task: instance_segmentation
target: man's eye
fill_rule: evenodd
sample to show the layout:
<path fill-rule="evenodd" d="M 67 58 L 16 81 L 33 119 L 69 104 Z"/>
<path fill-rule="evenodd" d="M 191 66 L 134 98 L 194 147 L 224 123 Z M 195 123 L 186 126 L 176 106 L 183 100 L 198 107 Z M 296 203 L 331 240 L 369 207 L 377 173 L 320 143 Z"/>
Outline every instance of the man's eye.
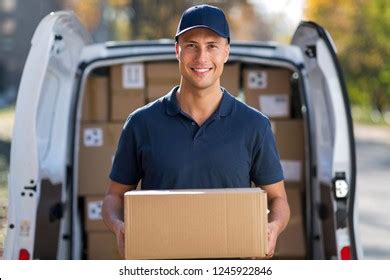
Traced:
<path fill-rule="evenodd" d="M 218 48 L 218 46 L 213 44 L 212 44 L 208 46 L 210 47 L 209 48 L 213 49 Z"/>

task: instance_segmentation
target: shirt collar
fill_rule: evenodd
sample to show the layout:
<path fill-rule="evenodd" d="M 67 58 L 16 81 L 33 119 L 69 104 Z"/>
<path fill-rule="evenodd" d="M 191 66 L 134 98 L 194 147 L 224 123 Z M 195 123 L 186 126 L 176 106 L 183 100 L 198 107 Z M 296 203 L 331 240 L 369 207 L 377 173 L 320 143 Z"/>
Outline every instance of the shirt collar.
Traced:
<path fill-rule="evenodd" d="M 179 88 L 179 86 L 176 86 L 169 92 L 165 99 L 166 109 L 166 113 L 171 116 L 175 116 L 180 112 L 180 108 L 177 102 L 176 95 L 176 93 Z"/>
<path fill-rule="evenodd" d="M 226 90 L 227 89 L 222 88 L 223 92 L 222 100 L 214 115 L 215 118 L 225 117 L 229 115 L 232 111 L 234 99 Z M 179 86 L 176 86 L 169 92 L 165 99 L 166 109 L 166 113 L 171 116 L 176 116 L 181 110 L 177 102 L 176 95 L 177 91 L 179 88 Z"/>

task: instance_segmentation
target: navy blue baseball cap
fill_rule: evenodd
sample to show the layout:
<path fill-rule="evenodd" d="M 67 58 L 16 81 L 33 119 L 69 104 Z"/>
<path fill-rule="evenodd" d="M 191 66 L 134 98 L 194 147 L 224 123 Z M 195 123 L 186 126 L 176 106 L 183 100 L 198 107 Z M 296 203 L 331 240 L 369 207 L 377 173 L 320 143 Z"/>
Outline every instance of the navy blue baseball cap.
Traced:
<path fill-rule="evenodd" d="M 223 11 L 216 7 L 209 5 L 198 5 L 190 8 L 186 10 L 183 14 L 179 23 L 175 37 L 176 42 L 178 40 L 178 36 L 186 32 L 195 28 L 207 28 L 213 31 L 222 37 L 226 38 L 230 44 L 230 38 L 229 27 L 225 16 Z"/>

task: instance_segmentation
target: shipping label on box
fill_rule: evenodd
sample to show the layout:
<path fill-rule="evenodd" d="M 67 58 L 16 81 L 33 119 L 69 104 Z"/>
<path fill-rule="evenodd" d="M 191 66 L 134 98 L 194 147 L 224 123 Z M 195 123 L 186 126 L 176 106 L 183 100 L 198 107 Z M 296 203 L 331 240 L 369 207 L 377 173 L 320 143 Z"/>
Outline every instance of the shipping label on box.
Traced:
<path fill-rule="evenodd" d="M 142 64 L 124 64 L 122 67 L 122 87 L 125 89 L 142 89 L 145 87 L 144 70 L 144 65 Z"/>
<path fill-rule="evenodd" d="M 87 204 L 87 215 L 89 220 L 100 220 L 102 219 L 101 212 L 102 204 L 102 200 L 98 200 L 94 201 L 88 201 Z"/>
<path fill-rule="evenodd" d="M 264 89 L 268 87 L 268 75 L 266 71 L 250 71 L 249 70 L 247 78 L 248 76 L 247 84 L 249 89 Z"/>
<path fill-rule="evenodd" d="M 103 130 L 100 128 L 85 128 L 83 132 L 83 142 L 84 146 L 89 147 L 98 147 L 103 146 L 104 142 L 103 139 Z"/>
<path fill-rule="evenodd" d="M 108 227 L 105 224 L 102 218 L 101 211 L 102 213 L 102 207 L 104 196 L 105 195 L 86 195 L 85 198 L 84 209 L 85 217 L 84 222 L 85 226 L 84 228 L 86 232 L 107 231 L 108 231 Z"/>
<path fill-rule="evenodd" d="M 283 171 L 285 179 L 285 181 L 295 182 L 299 182 L 302 181 L 302 162 L 299 160 L 281 160 L 281 164 Z"/>
<path fill-rule="evenodd" d="M 290 112 L 289 107 L 289 95 L 287 94 L 264 94 L 266 95 L 262 95 L 258 96 L 259 104 L 260 111 L 266 115 L 270 117 L 288 117 Z"/>

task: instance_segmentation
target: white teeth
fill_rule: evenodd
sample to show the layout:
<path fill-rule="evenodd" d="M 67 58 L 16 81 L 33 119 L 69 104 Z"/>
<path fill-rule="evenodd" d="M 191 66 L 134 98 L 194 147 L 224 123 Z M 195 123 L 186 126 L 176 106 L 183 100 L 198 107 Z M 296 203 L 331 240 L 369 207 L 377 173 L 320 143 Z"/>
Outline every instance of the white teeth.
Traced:
<path fill-rule="evenodd" d="M 209 69 L 207 68 L 194 68 L 194 71 L 197 72 L 203 73 L 209 71 Z"/>

